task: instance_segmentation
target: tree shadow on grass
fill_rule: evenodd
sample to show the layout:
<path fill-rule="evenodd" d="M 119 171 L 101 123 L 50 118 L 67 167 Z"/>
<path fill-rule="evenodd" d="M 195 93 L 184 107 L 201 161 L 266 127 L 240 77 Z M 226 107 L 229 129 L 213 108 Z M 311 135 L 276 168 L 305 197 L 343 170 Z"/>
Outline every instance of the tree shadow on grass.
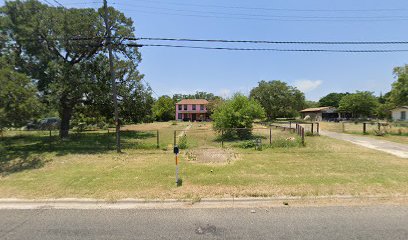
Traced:
<path fill-rule="evenodd" d="M 29 169 L 34 169 L 42 167 L 46 162 L 43 155 L 49 153 L 53 153 L 58 156 L 70 154 L 101 154 L 115 149 L 115 133 L 91 132 L 86 132 L 82 133 L 72 133 L 68 139 L 61 140 L 56 136 L 48 136 L 45 134 L 24 134 L 13 136 L 4 136 L 0 138 L 0 174 L 5 175 Z M 145 132 L 125 131 L 121 133 L 121 141 L 122 149 L 151 149 L 156 148 L 156 144 L 151 144 L 145 143 L 145 139 L 156 137 L 156 134 L 152 132 Z"/>

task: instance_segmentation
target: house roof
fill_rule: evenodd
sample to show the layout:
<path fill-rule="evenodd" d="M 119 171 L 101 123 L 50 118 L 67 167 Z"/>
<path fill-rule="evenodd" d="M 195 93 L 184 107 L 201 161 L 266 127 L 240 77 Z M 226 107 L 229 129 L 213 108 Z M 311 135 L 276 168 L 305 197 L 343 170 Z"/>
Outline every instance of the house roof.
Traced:
<path fill-rule="evenodd" d="M 317 108 L 309 108 L 301 110 L 300 112 L 318 112 L 334 108 L 332 107 L 321 107 Z"/>
<path fill-rule="evenodd" d="M 175 104 L 205 104 L 203 105 L 210 103 L 207 100 L 203 99 L 184 99 Z"/>
<path fill-rule="evenodd" d="M 408 106 L 401 106 L 397 107 L 390 110 L 394 110 L 402 108 L 408 109 Z"/>

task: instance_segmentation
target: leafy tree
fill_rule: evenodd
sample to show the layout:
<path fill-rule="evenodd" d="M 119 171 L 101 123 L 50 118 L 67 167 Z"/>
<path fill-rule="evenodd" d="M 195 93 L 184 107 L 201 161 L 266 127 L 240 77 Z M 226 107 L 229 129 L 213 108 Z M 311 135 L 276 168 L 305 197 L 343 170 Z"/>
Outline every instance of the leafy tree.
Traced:
<path fill-rule="evenodd" d="M 215 96 L 214 98 L 209 100 L 209 102 L 207 106 L 207 114 L 210 116 L 214 113 L 215 109 L 223 103 L 224 101 L 221 97 Z"/>
<path fill-rule="evenodd" d="M 209 101 L 220 97 L 216 96 L 212 93 L 204 92 L 200 92 L 198 91 L 194 94 L 174 94 L 173 97 L 174 102 L 177 102 L 183 99 L 205 99 Z"/>
<path fill-rule="evenodd" d="M 319 103 L 314 101 L 306 100 L 305 105 L 306 108 L 315 108 L 319 107 Z"/>
<path fill-rule="evenodd" d="M 394 74 L 397 78 L 397 79 L 392 85 L 392 89 L 390 93 L 389 100 L 393 106 L 394 107 L 399 106 L 403 106 L 408 105 L 408 65 L 406 65 L 402 67 L 398 67 L 394 69 Z"/>
<path fill-rule="evenodd" d="M 356 93 L 347 95 L 342 98 L 339 105 L 339 111 L 344 112 L 348 112 L 352 114 L 353 118 L 364 117 L 369 117 L 375 115 L 375 111 L 378 105 L 379 104 L 377 99 L 373 94 L 373 92 L 363 91 L 357 91 Z"/>
<path fill-rule="evenodd" d="M 284 82 L 277 80 L 267 82 L 263 81 L 259 82 L 258 86 L 252 89 L 249 96 L 259 102 L 266 112 L 266 115 L 269 120 L 281 117 L 293 117 L 297 115 L 299 110 L 303 109 L 306 106 L 304 94 L 295 87 L 289 86 Z"/>
<path fill-rule="evenodd" d="M 19 127 L 25 125 L 30 120 L 39 116 L 43 108 L 37 96 L 37 89 L 26 75 L 17 72 L 8 67 L 4 67 L 0 69 L 0 130 L 4 127 Z"/>
<path fill-rule="evenodd" d="M 168 121 L 173 119 L 174 121 L 175 115 L 175 104 L 172 98 L 166 95 L 159 97 L 157 101 L 154 103 L 153 108 L 153 113 L 155 117 L 156 120 L 161 121 Z"/>
<path fill-rule="evenodd" d="M 335 107 L 339 107 L 339 104 L 341 100 L 344 96 L 348 95 L 350 93 L 329 93 L 329 94 L 323 97 L 319 100 L 319 106 L 322 107 L 328 107 L 326 106 Z"/>
<path fill-rule="evenodd" d="M 212 116 L 214 129 L 219 132 L 224 131 L 225 135 L 229 137 L 237 136 L 242 139 L 250 136 L 253 125 L 253 121 L 256 119 L 261 119 L 265 117 L 265 112 L 261 105 L 256 101 L 245 96 L 241 94 L 235 94 L 232 98 L 226 101 L 217 107 L 214 112 Z M 248 130 L 243 130 L 231 129 L 232 128 L 245 128 Z"/>
<path fill-rule="evenodd" d="M 17 69 L 38 80 L 38 88 L 42 94 L 56 100 L 61 121 L 60 137 L 67 137 L 69 129 L 69 123 L 75 107 L 81 104 L 85 95 L 89 93 L 93 87 L 93 75 L 88 71 L 89 65 L 96 61 L 98 55 L 104 54 L 107 33 L 103 21 L 103 9 L 68 9 L 51 7 L 43 4 L 36 0 L 6 2 L 0 13 L 3 23 L 2 34 L 6 33 L 10 45 L 16 48 L 15 55 Z M 122 13 L 110 7 L 108 16 L 113 39 L 114 51 L 123 58 L 128 58 L 136 65 L 141 59 L 136 47 L 129 47 L 121 43 L 125 37 L 134 37 L 133 21 Z"/>

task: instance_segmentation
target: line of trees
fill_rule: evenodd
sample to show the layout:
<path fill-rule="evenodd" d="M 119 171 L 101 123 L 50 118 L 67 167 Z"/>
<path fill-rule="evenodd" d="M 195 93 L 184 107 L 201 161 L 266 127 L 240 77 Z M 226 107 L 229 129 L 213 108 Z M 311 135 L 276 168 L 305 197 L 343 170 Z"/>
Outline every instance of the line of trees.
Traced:
<path fill-rule="evenodd" d="M 67 137 L 70 127 L 70 123 L 73 118 L 80 122 L 90 117 L 101 121 L 112 122 L 113 112 L 111 89 L 111 82 L 109 78 L 109 65 L 106 53 L 106 40 L 107 32 L 104 24 L 102 8 L 96 10 L 91 8 L 81 9 L 70 9 L 45 5 L 36 0 L 18 1 L 6 1 L 4 6 L 0 7 L 0 58 L 1 64 L 0 68 L 2 87 L 0 93 L 0 127 L 19 127 L 31 120 L 41 116 L 57 113 L 61 120 L 60 137 Z M 131 47 L 121 44 L 124 38 L 134 37 L 133 20 L 127 17 L 121 12 L 111 7 L 108 10 L 108 17 L 112 34 L 113 50 L 116 55 L 115 66 L 115 73 L 118 90 L 119 105 L 122 122 L 153 121 L 152 108 L 154 100 L 152 96 L 150 87 L 141 83 L 143 76 L 137 69 L 141 56 L 137 47 Z M 16 114 L 21 117 L 15 118 Z"/>

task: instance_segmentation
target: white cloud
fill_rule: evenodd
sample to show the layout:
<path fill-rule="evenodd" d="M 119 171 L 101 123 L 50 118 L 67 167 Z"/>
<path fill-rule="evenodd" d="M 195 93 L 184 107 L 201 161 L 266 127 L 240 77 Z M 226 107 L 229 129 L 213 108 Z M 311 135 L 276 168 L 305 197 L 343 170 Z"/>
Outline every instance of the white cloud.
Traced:
<path fill-rule="evenodd" d="M 309 92 L 319 87 L 323 82 L 324 81 L 318 80 L 298 80 L 294 82 L 294 84 L 300 91 L 305 92 Z"/>

